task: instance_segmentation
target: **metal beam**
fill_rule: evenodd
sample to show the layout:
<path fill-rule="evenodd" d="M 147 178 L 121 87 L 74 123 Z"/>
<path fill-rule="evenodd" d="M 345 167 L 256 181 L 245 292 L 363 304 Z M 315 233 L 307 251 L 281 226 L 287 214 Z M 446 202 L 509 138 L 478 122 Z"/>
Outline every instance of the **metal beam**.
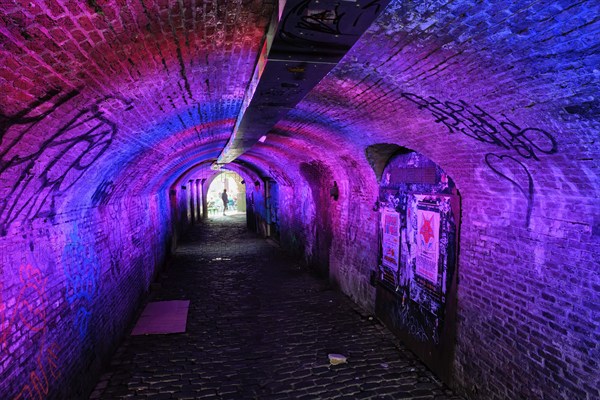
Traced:
<path fill-rule="evenodd" d="M 249 85 L 231 137 L 213 167 L 218 169 L 220 165 L 231 162 L 248 150 L 313 89 L 339 62 L 387 5 L 389 0 L 289 0 L 281 4 L 273 16 L 252 79 Z"/>

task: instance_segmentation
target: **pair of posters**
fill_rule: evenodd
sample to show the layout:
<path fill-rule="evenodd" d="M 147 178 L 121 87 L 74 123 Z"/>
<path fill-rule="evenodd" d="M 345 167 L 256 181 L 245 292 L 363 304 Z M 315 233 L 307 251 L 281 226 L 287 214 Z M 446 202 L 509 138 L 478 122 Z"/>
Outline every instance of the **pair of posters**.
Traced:
<path fill-rule="evenodd" d="M 384 209 L 382 213 L 382 264 L 397 273 L 400 262 L 401 249 L 408 252 L 407 242 L 411 242 L 411 254 L 405 256 L 415 259 L 415 274 L 434 285 L 438 283 L 439 240 L 440 232 L 440 212 L 436 204 L 425 201 L 425 196 L 415 195 L 416 208 L 409 207 L 407 211 L 408 224 L 405 230 L 401 229 L 400 214 L 393 209 Z M 410 221 L 412 212 L 416 212 L 416 229 Z"/>

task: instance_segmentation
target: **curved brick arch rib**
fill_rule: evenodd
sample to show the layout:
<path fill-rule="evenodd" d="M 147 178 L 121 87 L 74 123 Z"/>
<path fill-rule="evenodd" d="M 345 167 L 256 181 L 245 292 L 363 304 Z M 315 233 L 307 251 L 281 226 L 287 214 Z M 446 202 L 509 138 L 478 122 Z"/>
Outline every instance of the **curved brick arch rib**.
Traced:
<path fill-rule="evenodd" d="M 333 227 L 330 219 L 332 203 L 330 199 L 330 193 L 326 188 L 332 184 L 332 170 L 324 163 L 318 161 L 314 161 L 309 163 L 302 163 L 299 169 L 301 174 L 306 181 L 310 190 L 315 207 L 315 216 L 314 218 L 316 226 L 314 242 L 315 246 L 312 259 L 308 260 L 322 275 L 329 276 L 330 255 L 333 238 Z"/>
<path fill-rule="evenodd" d="M 170 189 L 174 189 L 178 186 L 184 184 L 190 180 L 188 179 L 209 179 L 216 172 L 210 168 L 213 160 L 209 160 L 201 162 L 190 167 L 183 173 L 177 178 L 176 178 L 170 186 Z"/>
<path fill-rule="evenodd" d="M 382 174 L 390 158 L 396 153 L 403 148 L 394 144 L 389 144 L 383 143 L 381 144 L 376 144 L 369 146 L 365 149 L 365 155 L 368 161 L 376 176 L 378 182 L 381 180 Z"/>

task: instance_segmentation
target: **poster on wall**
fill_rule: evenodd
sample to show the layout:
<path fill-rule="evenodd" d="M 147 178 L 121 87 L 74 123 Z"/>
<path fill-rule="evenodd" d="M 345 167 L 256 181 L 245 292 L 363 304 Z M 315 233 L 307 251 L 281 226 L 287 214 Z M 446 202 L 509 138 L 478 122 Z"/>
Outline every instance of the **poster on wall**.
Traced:
<path fill-rule="evenodd" d="M 383 265 L 396 271 L 398 270 L 399 256 L 399 224 L 400 226 L 399 214 L 394 210 L 384 209 L 382 213 L 382 225 L 383 229 L 382 246 L 382 263 Z"/>
<path fill-rule="evenodd" d="M 416 248 L 416 268 L 415 273 L 419 276 L 434 284 L 437 284 L 438 276 L 439 243 L 440 221 L 440 215 L 438 205 L 422 201 L 417 202 L 417 209 L 416 211 L 417 217 Z"/>

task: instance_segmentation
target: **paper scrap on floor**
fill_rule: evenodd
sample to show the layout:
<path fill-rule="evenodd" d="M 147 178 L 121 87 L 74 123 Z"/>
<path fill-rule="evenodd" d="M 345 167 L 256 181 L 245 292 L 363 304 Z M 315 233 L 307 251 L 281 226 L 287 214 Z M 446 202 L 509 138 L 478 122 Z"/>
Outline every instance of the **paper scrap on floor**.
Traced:
<path fill-rule="evenodd" d="M 185 332 L 186 328 L 187 317 L 190 300 L 176 300 L 174 301 L 167 301 L 151 302 L 147 304 L 131 334 L 132 335 L 165 334 Z"/>

